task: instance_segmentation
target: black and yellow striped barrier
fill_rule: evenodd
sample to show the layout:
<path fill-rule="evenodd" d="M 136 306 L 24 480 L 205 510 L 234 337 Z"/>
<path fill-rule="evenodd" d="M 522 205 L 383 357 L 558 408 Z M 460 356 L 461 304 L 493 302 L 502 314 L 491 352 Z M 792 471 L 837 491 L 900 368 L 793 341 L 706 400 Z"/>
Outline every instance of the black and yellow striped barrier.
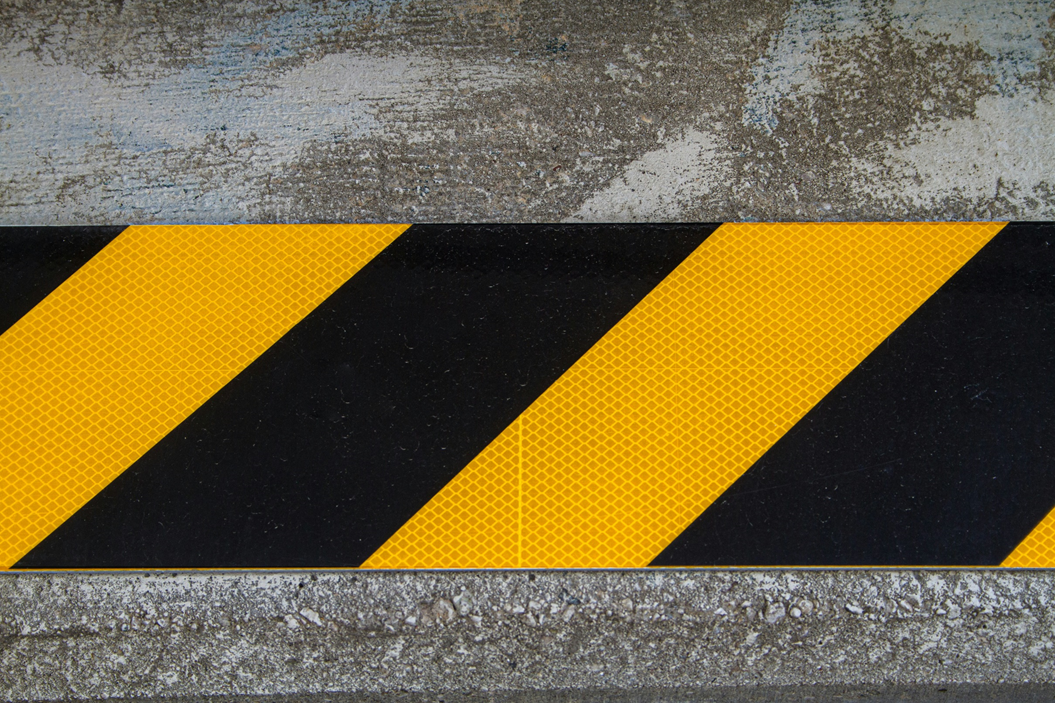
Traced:
<path fill-rule="evenodd" d="M 1055 566 L 1055 225 L 1031 223 L 840 223 L 684 225 L 271 225 L 0 229 L 0 568 L 366 567 L 370 568 L 629 567 L 688 565 L 954 565 Z"/>

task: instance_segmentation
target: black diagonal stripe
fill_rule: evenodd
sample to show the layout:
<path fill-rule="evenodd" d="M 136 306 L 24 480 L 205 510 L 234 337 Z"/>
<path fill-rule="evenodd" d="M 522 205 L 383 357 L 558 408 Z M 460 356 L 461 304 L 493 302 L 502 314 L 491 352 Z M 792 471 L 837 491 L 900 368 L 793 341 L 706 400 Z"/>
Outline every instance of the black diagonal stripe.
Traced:
<path fill-rule="evenodd" d="M 1013 224 L 1004 229 L 710 507 L 653 562 L 660 565 L 998 565 L 1055 505 L 1055 225 Z"/>
<path fill-rule="evenodd" d="M 0 335 L 13 325 L 117 236 L 125 227 L 0 227 Z"/>
<path fill-rule="evenodd" d="M 371 554 L 714 230 L 716 225 L 610 226 L 413 226 L 253 364 L 18 563 L 16 568 L 315 567 L 358 566 Z"/>

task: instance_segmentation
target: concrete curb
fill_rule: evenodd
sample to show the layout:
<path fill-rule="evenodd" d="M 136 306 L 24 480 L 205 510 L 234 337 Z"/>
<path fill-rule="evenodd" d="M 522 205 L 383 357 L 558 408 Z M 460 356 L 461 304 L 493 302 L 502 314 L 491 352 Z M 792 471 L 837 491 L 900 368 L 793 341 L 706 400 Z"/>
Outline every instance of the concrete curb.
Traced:
<path fill-rule="evenodd" d="M 1021 701 L 1053 696 L 1055 620 L 1055 573 L 974 570 L 643 570 L 615 571 L 282 572 L 7 574 L 0 578 L 0 689 L 5 700 L 56 700 L 118 698 L 294 697 L 298 700 L 378 699 L 391 700 L 528 700 L 544 694 L 547 700 L 752 700 L 804 700 L 815 695 L 830 699 L 979 700 L 1011 696 Z"/>
<path fill-rule="evenodd" d="M 618 690 L 612 689 L 579 689 L 573 690 L 458 693 L 434 694 L 405 692 L 385 694 L 362 693 L 340 694 L 335 693 L 286 696 L 181 697 L 157 700 L 161 703 L 243 703 L 305 703 L 690 703 L 786 703 L 867 701 L 871 703 L 976 703 L 1008 700 L 1017 703 L 1050 702 L 1055 692 L 1052 685 L 1010 685 L 942 685 L 888 686 L 709 687 L 697 688 Z M 130 703 L 139 699 L 109 699 L 114 703 Z"/>

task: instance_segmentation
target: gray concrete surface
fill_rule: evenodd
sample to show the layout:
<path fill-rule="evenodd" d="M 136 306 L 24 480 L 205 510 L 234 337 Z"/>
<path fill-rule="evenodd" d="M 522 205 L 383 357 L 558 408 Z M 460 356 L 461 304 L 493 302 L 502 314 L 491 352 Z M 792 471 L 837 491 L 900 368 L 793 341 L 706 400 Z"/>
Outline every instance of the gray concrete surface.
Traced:
<path fill-rule="evenodd" d="M 0 4 L 0 224 L 276 221 L 440 221 L 918 219 L 1055 219 L 1055 5 L 1034 0 L 545 1 L 495 0 L 341 2 L 9 1 Z M 770 700 L 1052 700 L 1055 574 L 971 571 L 644 572 L 465 573 L 7 574 L 0 577 L 0 698 L 7 700 L 142 698 L 261 700 L 597 701 Z"/>
<path fill-rule="evenodd" d="M 0 580 L 0 690 L 6 700 L 289 696 L 320 700 L 338 691 L 347 699 L 472 700 L 652 700 L 959 700 L 1055 698 L 1055 574 L 1050 572 L 932 571 L 775 571 L 661 570 L 630 572 L 583 571 L 497 572 L 485 578 L 474 572 L 393 572 L 11 575 Z"/>
<path fill-rule="evenodd" d="M 1037 0 L 654 0 L 646 2 L 491 0 L 332 2 L 76 0 L 6 1 L 0 9 L 0 224 L 116 223 L 168 221 L 460 221 L 1053 218 L 1055 150 L 1055 5 Z"/>

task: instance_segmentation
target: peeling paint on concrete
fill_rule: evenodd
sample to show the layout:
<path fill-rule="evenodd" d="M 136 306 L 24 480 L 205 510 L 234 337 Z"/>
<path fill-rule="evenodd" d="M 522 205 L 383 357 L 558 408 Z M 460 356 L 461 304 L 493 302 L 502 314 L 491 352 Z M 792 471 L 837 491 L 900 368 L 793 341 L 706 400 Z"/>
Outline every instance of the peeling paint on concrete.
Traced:
<path fill-rule="evenodd" d="M 769 158 L 748 160 L 744 167 L 765 182 L 785 180 L 796 201 L 802 201 L 802 180 L 808 181 L 806 190 L 818 190 L 813 180 L 821 169 L 846 185 L 842 193 L 821 186 L 830 196 L 796 209 L 798 215 L 810 211 L 823 217 L 832 212 L 874 217 L 997 219 L 1003 217 L 1050 218 L 1053 214 L 1051 136 L 1055 131 L 1051 99 L 1037 84 L 1051 47 L 1050 30 L 1055 11 L 1050 3 L 1027 0 L 996 5 L 980 1 L 900 0 L 889 3 L 841 0 L 819 8 L 811 2 L 796 3 L 765 57 L 755 66 L 742 119 L 749 142 Z"/>
<path fill-rule="evenodd" d="M 744 123 L 771 132 L 777 123 L 780 101 L 802 100 L 824 89 L 816 73 L 821 69 L 823 46 L 876 34 L 886 28 L 923 49 L 928 43 L 937 42 L 949 45 L 971 45 L 978 48 L 986 58 L 980 69 L 992 77 L 995 90 L 1001 94 L 1015 94 L 1037 71 L 1047 54 L 1043 41 L 1053 10 L 1050 3 L 1033 0 L 994 4 L 985 0 L 896 0 L 886 3 L 863 0 L 839 0 L 822 4 L 800 1 L 792 7 L 782 29 L 774 39 L 766 57 L 751 71 L 754 79 L 747 89 L 749 100 L 744 109 Z"/>
<path fill-rule="evenodd" d="M 169 72 L 153 57 L 125 77 L 104 76 L 70 63 L 48 63 L 16 46 L 0 56 L 3 120 L 9 127 L 0 132 L 0 153 L 5 153 L 6 208 L 28 222 L 62 221 L 101 206 L 110 209 L 109 217 L 125 221 L 238 221 L 247 219 L 272 180 L 282 178 L 284 166 L 299 157 L 306 145 L 335 140 L 358 140 L 380 131 L 410 113 L 423 120 L 453 94 L 494 90 L 516 79 L 507 67 L 436 58 L 408 52 L 385 56 L 348 52 L 330 54 L 269 75 L 263 68 L 277 53 L 245 36 L 233 37 L 199 62 Z M 265 38 L 301 31 L 309 13 L 300 10 L 280 23 L 262 28 Z"/>
<path fill-rule="evenodd" d="M 945 199 L 969 203 L 987 203 L 992 207 L 982 215 L 994 219 L 1019 211 L 1030 212 L 1036 218 L 1055 219 L 1055 203 L 1052 199 L 1052 166 L 1045 154 L 1055 153 L 1055 103 L 1034 94 L 1019 97 L 986 96 L 978 100 L 974 118 L 941 119 L 938 123 L 915 128 L 902 145 L 885 145 L 876 157 L 855 161 L 859 182 L 879 198 L 906 203 L 907 208 L 922 208 Z"/>
<path fill-rule="evenodd" d="M 870 28 L 866 18 L 866 9 L 860 0 L 838 0 L 818 6 L 800 0 L 789 11 L 782 28 L 772 40 L 764 58 L 756 64 L 751 73 L 753 79 L 746 89 L 747 101 L 744 107 L 742 120 L 745 127 L 759 129 L 771 134 L 778 123 L 781 103 L 790 100 L 801 100 L 822 91 L 822 86 L 814 74 L 816 66 L 819 62 L 818 41 L 844 41 L 853 36 L 867 33 Z"/>
<path fill-rule="evenodd" d="M 647 221 L 678 219 L 692 205 L 696 205 L 719 189 L 728 177 L 730 169 L 729 157 L 713 134 L 704 133 L 696 129 L 689 129 L 680 137 L 670 141 L 659 149 L 646 153 L 628 165 L 622 174 L 599 192 L 591 196 L 569 220 L 582 222 Z"/>
<path fill-rule="evenodd" d="M 206 0 L 191 9 L 178 2 L 105 4 L 94 0 L 68 0 L 43 6 L 10 4 L 0 9 L 0 221 L 9 224 L 186 221 L 459 221 L 852 219 L 1045 218 L 1052 214 L 1051 90 L 1055 63 L 1055 6 L 1040 0 L 871 0 L 620 3 L 538 1 L 333 3 L 271 7 L 253 0 L 234 6 Z"/>

